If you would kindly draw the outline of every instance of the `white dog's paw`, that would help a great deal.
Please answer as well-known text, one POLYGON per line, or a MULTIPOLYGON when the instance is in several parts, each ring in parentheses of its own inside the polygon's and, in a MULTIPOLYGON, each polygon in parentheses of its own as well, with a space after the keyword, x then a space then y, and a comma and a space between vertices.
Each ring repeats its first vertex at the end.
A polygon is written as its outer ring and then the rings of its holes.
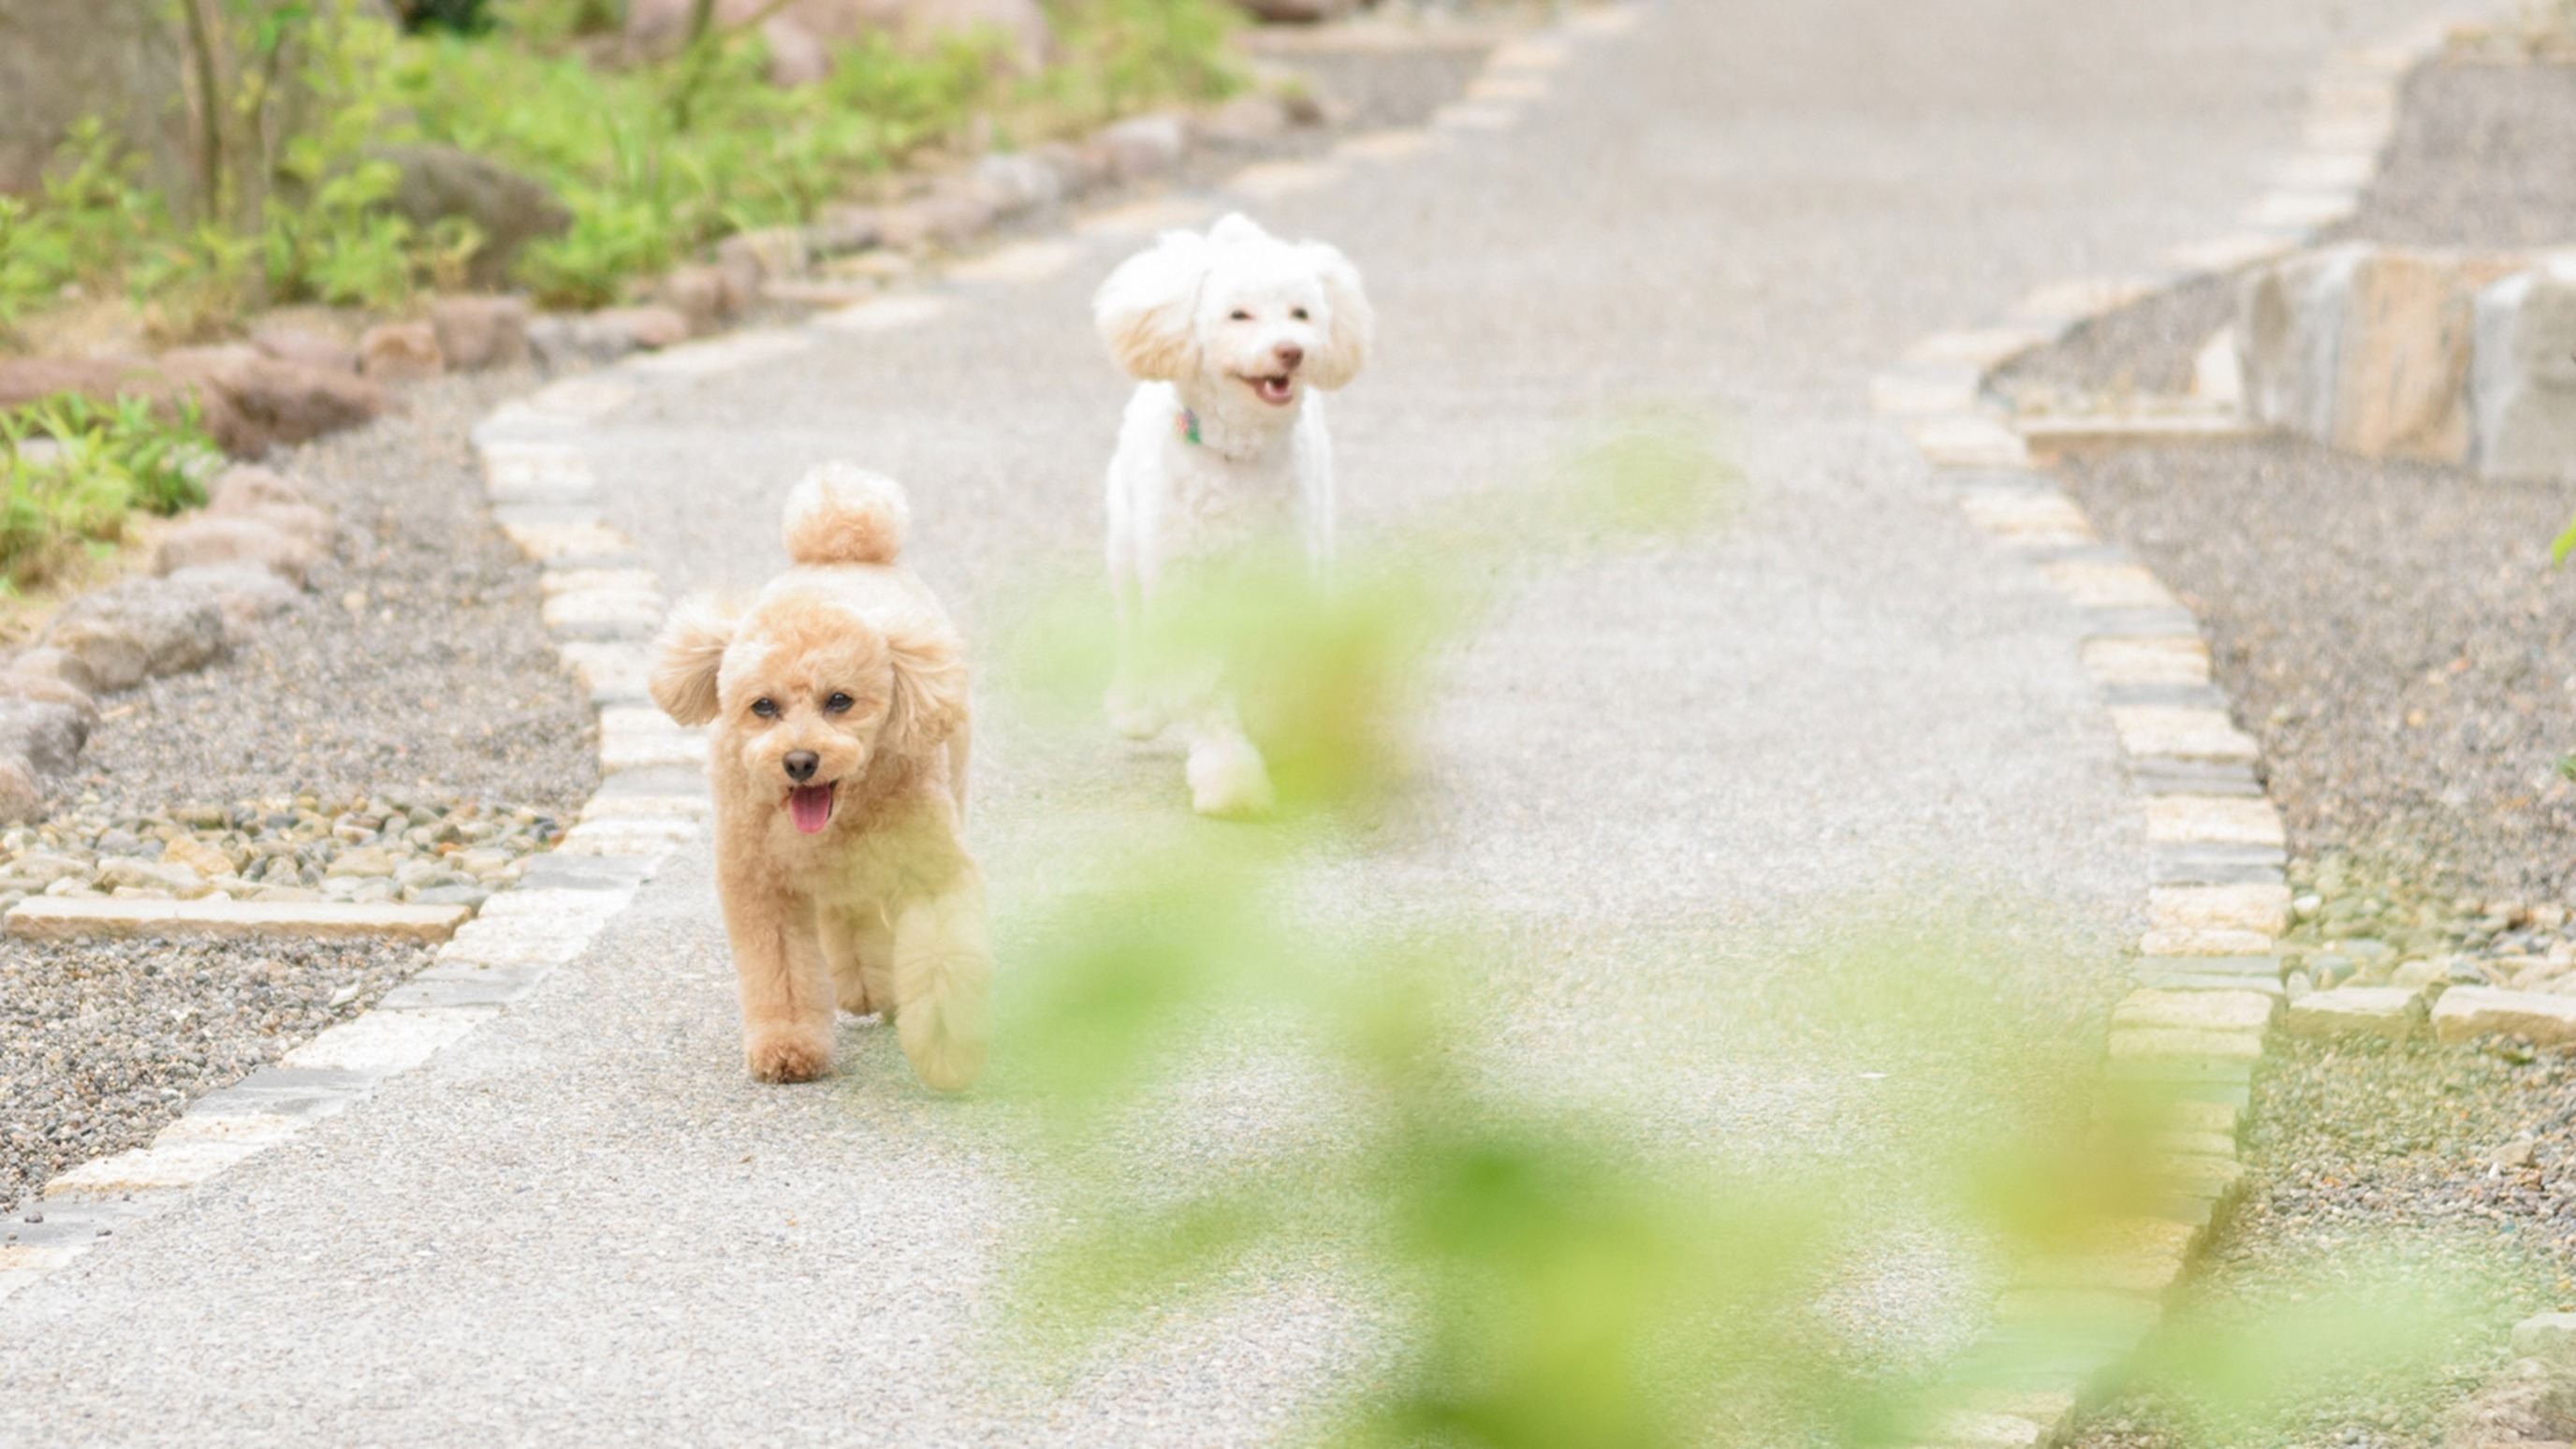
POLYGON ((1267 813, 1274 805, 1274 792, 1263 761, 1257 749, 1237 735, 1203 740, 1192 746, 1185 771, 1193 793, 1193 808, 1200 814, 1219 817, 1243 817, 1267 813))
POLYGON ((1124 682, 1112 685, 1104 701, 1104 711, 1113 729, 1126 738, 1142 741, 1153 739, 1165 729, 1169 722, 1168 714, 1141 688, 1124 682))

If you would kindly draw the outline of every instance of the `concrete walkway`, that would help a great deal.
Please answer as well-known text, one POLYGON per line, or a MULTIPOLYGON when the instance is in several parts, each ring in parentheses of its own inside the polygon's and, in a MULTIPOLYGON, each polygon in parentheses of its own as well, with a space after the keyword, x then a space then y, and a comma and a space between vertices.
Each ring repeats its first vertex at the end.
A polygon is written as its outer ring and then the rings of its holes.
MULTIPOLYGON (((1351 540, 1448 495, 1526 473, 1604 408, 1667 402, 1729 420, 1753 480, 1748 518, 1723 540, 1540 576, 1446 675, 1421 829, 1353 848, 1343 911, 1358 921, 1470 895, 1514 928, 1511 1032, 1534 1075, 1633 1102, 1666 1127, 1718 1144, 1819 1130, 1835 1093, 1745 1082, 1691 1027, 1759 995, 1778 931, 1836 918, 1891 889, 2025 902, 2070 945, 2108 961, 2144 897, 2143 834, 2059 602, 1969 530, 1907 444, 1866 412, 1865 379, 1920 333, 1988 318, 2042 279, 2144 267, 2166 246, 2217 232, 2293 144, 2300 85, 2325 52, 2413 17, 2402 0, 2171 0, 2075 6, 2041 0, 1667 0, 1634 35, 1587 44, 1522 124, 1256 208, 1280 230, 1335 239, 1364 269, 1381 314, 1384 354, 1334 412, 1351 540)), ((1330 1284, 1284 1281, 1060 1393, 1014 1385, 982 1362, 974 1327, 1019 1206, 998 1105, 926 1100, 885 1035, 853 1029, 840 1079, 806 1090, 755 1088, 739 1070, 729 975, 702 843, 684 852, 589 955, 436 1061, 0 1306, 0 1442, 1212 1444, 1273 1438, 1360 1353, 1330 1284)), ((948 315, 656 392, 605 421, 592 452, 618 524, 674 587, 753 584, 775 569, 777 505, 804 465, 849 456, 910 481, 919 562, 971 626, 994 627, 1023 579, 1095 556, 1098 485, 1124 391, 1087 329, 1086 294, 1133 241, 1094 239, 1052 279, 958 286, 948 315)), ((1108 738, 1040 736, 1001 718, 983 739, 977 829, 1001 898, 1039 890, 1083 829, 1182 804, 1176 762, 1108 738)), ((1224 1084, 1217 1114, 1263 1109, 1255 1080, 1224 1084)))

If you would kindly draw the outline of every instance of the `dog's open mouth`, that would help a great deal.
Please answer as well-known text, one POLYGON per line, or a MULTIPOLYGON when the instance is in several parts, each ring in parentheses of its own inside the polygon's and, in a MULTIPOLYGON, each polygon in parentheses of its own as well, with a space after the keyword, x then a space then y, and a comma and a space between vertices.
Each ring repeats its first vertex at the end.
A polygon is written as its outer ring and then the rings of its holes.
POLYGON ((834 807, 834 788, 830 785, 804 785, 791 788, 787 802, 796 826, 801 833, 811 834, 821 831, 829 823, 834 807))
POLYGON ((1293 377, 1286 374, 1264 377, 1250 377, 1243 379, 1264 402, 1274 405, 1284 405, 1293 400, 1295 386, 1293 377))

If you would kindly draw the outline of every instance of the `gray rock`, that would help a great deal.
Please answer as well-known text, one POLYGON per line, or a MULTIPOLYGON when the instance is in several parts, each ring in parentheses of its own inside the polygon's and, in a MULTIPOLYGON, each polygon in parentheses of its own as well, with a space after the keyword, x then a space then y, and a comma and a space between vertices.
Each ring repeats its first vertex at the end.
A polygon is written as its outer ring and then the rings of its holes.
POLYGON ((844 255, 862 251, 877 244, 881 236, 880 214, 876 208, 846 204, 824 206, 814 223, 806 228, 806 243, 812 253, 825 256, 844 255))
POLYGON ((317 553, 308 541, 290 536, 260 519, 209 515, 186 520, 163 536, 156 549, 155 571, 172 576, 215 568, 250 567, 302 584, 317 561, 317 553))
POLYGON ((99 688, 95 675, 77 658, 60 649, 47 646, 38 646, 21 651, 10 660, 9 671, 15 674, 56 680, 86 694, 95 694, 99 688))
POLYGON ((272 324, 255 329, 251 336, 252 345, 265 355, 286 362, 319 369, 355 374, 360 370, 361 360, 357 349, 338 337, 314 330, 272 324))
POLYGON ((0 758, 23 760, 37 776, 60 776, 70 773, 87 738, 89 724, 80 711, 66 704, 31 700, 0 698, 0 758))
POLYGON ((993 199, 997 212, 1003 216, 1014 216, 1057 206, 1065 197, 1063 176, 1043 159, 1030 153, 998 153, 984 156, 973 172, 975 179, 993 199))
POLYGON ((1134 117, 1114 124, 1101 131, 1096 138, 1120 179, 1130 182, 1164 176, 1177 169, 1186 153, 1188 134, 1182 119, 1166 114, 1134 117))
POLYGON ((118 858, 102 862, 95 882, 101 889, 112 890, 120 888, 165 890, 177 894, 201 892, 204 888, 204 877, 186 865, 170 862, 118 858))
POLYGON ((2576 476, 2576 256, 2562 256, 2485 289, 2477 299, 2475 360, 2471 380, 2475 464, 2482 475, 2492 478, 2546 480, 2576 476))
POLYGON ((43 634, 43 642, 74 656, 91 672, 101 690, 126 689, 146 678, 197 669, 222 652, 225 626, 221 607, 209 591, 160 579, 131 579, 70 601, 56 616, 43 634))
POLYGON ((2564 1364, 2576 1362, 2576 1313, 2552 1312, 2535 1315, 2516 1324, 2510 1337, 2516 1355, 2564 1364))
POLYGON ((469 371, 514 365, 527 361, 529 350, 526 332, 529 310, 526 300, 512 296, 450 296, 433 302, 429 320, 439 352, 448 368, 469 371))
POLYGON ((688 318, 668 306, 645 306, 604 310, 583 319, 577 330, 577 341, 585 353, 606 360, 639 350, 657 350, 677 345, 692 336, 688 318))
POLYGON ((389 147, 377 154, 400 169, 399 181, 390 203, 393 210, 423 230, 450 216, 471 220, 485 240, 468 267, 469 281, 477 287, 494 288, 505 282, 522 248, 532 241, 563 235, 570 227, 572 215, 557 196, 541 182, 469 153, 442 146, 389 147))
POLYGON ((175 583, 205 590, 213 595, 223 615, 228 644, 241 641, 263 620, 294 606, 303 597, 299 590, 276 573, 254 564, 233 563, 191 567, 175 571, 168 576, 175 583))
POLYGON ((428 322, 383 323, 368 329, 360 339, 361 369, 365 377, 374 382, 414 381, 437 377, 444 373, 447 367, 435 328, 428 322))

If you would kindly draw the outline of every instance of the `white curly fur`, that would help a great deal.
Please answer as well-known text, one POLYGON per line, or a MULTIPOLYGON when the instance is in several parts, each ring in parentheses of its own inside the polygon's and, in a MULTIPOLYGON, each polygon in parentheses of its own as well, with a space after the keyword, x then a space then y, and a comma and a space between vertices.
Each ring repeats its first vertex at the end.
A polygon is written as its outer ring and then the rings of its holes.
MULTIPOLYGON (((1107 481, 1109 569, 1129 638, 1174 565, 1233 557, 1268 543, 1299 539, 1319 573, 1330 564, 1334 515, 1332 454, 1320 400, 1310 394, 1345 387, 1366 364, 1375 322, 1355 268, 1328 244, 1284 242, 1237 213, 1202 235, 1175 231, 1117 268, 1095 297, 1095 321, 1115 360, 1141 382, 1127 409, 1107 481)), ((1222 700, 1158 701, 1124 679, 1109 701, 1113 720, 1126 733, 1148 738, 1176 716, 1192 726, 1190 778, 1197 807, 1206 813, 1250 813, 1267 807, 1270 789, 1261 761, 1222 700)))

